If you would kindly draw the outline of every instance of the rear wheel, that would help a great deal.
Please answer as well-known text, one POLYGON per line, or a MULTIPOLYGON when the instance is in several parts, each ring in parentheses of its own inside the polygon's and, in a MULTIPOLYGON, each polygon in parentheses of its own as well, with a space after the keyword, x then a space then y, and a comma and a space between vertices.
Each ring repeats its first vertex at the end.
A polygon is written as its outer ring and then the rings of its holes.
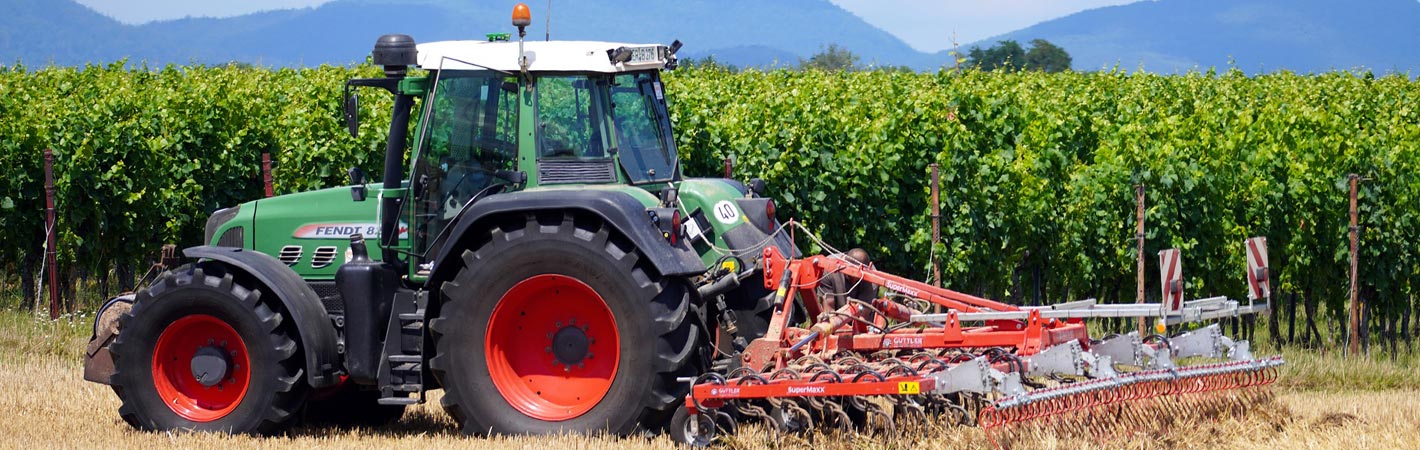
POLYGON ((631 244, 597 217, 554 212, 517 217, 493 229, 490 242, 463 254, 463 269, 440 289, 443 302, 438 318, 431 321, 437 351, 429 366, 445 390, 443 405, 467 433, 548 433, 605 431, 619 435, 664 425, 687 388, 675 378, 695 374, 700 345, 689 288, 683 280, 659 276, 631 244))
POLYGON ((294 331, 282 326, 283 315, 261 300, 261 291, 247 288, 217 265, 188 265, 169 273, 138 294, 132 309, 121 317, 121 331, 111 347, 116 367, 110 383, 121 400, 120 414, 130 425, 147 430, 183 429, 268 434, 283 430, 306 397, 294 331))

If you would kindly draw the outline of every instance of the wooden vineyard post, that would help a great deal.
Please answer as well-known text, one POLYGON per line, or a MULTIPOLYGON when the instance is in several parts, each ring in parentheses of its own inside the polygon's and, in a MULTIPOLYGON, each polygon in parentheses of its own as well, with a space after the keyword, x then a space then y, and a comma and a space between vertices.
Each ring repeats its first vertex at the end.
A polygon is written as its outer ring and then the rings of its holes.
POLYGON ((932 267, 934 284, 937 287, 942 287, 942 282, 939 265, 934 251, 940 239, 939 170, 939 164, 933 163, 929 165, 931 172, 931 206, 932 246, 933 252, 928 252, 933 254, 931 263, 932 267))
POLYGON ((47 274, 47 282, 50 302, 49 315, 51 320, 58 319, 59 303, 59 297, 57 271, 56 230, 56 222, 54 204, 55 190, 53 172, 53 154, 52 149, 46 148, 43 153, 45 184, 46 211, 45 213, 46 243, 44 255, 47 274))
MULTIPOLYGON (((1136 303, 1141 304, 1145 302, 1145 259, 1144 254, 1145 232, 1145 193, 1143 184, 1134 185, 1136 196, 1136 213, 1137 275, 1136 303)), ((1150 335, 1145 318, 1139 318, 1137 322, 1138 331, 1140 336, 1146 336, 1150 335)))
POLYGON ((1349 275, 1350 297, 1348 353, 1354 356, 1360 354, 1360 329, 1362 325, 1360 318, 1361 305, 1358 290, 1358 215, 1357 203, 1359 175, 1353 173, 1348 175, 1349 195, 1349 237, 1350 271, 1349 275))
POLYGON ((270 153, 262 153, 262 172, 264 191, 265 197, 269 198, 274 195, 273 188, 273 182, 271 172, 271 160, 270 153))

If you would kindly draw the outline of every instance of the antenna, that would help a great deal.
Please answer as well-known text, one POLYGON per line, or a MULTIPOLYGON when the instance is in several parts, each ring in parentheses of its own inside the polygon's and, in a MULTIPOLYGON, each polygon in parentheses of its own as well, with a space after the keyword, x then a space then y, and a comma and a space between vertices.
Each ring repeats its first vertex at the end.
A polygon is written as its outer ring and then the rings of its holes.
POLYGON ((550 25, 551 5, 552 1, 548 0, 547 5, 548 3, 547 9, 545 27, 545 41, 550 41, 550 25))

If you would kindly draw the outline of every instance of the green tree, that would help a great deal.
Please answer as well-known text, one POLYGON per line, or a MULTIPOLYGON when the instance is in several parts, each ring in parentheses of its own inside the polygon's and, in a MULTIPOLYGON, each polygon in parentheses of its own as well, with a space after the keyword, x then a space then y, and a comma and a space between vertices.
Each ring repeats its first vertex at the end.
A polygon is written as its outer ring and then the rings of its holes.
POLYGON ((1030 42, 1032 48, 1023 56, 1026 70, 1036 70, 1046 72, 1060 72, 1070 69, 1073 58, 1062 48, 1042 39, 1035 39, 1030 42))
POLYGON ((849 50, 834 44, 830 45, 806 60, 800 59, 800 68, 807 70, 811 69, 832 72, 841 71, 852 71, 856 69, 860 58, 849 50))
POLYGON ((1031 47, 1028 51, 1015 40, 1004 40, 985 50, 974 46, 969 50, 967 65, 986 71, 999 70, 1029 70, 1049 72, 1060 72, 1070 68, 1072 59, 1064 49, 1043 39, 1035 39, 1030 42, 1031 47))
POLYGON ((982 70, 987 71, 1002 69, 1008 70, 1021 68, 1026 55, 1024 48, 1014 40, 1004 40, 987 49, 983 50, 975 45, 968 51, 969 66, 974 66, 982 70))

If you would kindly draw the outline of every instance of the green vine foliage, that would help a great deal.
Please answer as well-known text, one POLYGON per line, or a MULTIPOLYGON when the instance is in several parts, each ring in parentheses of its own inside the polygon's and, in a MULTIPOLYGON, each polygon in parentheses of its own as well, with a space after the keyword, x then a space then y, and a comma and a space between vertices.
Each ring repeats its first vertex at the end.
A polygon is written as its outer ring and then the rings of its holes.
POLYGON ((676 73, 668 79, 680 147, 688 173, 717 174, 723 158, 733 158, 738 176, 765 178, 784 216, 797 217, 836 246, 862 246, 875 254, 881 266, 923 278, 929 273, 931 254, 940 264, 946 287, 1022 303, 1048 303, 1086 298, 1129 302, 1135 298, 1136 268, 1134 184, 1146 185, 1146 293, 1158 297, 1157 251, 1182 248, 1189 297, 1217 295, 1245 298, 1243 239, 1267 235, 1278 290, 1323 300, 1331 311, 1340 311, 1348 292, 1347 173, 1361 174, 1361 281, 1386 315, 1400 314, 1412 295, 1419 270, 1417 209, 1420 115, 1415 106, 1420 85, 1400 76, 1375 78, 1366 73, 1276 74, 1248 77, 1238 71, 1161 75, 1142 73, 993 73, 973 71, 912 74, 885 72, 730 72, 709 68, 676 73), (931 162, 941 165, 941 242, 931 249, 929 168, 931 162))
MULTIPOLYGON (((719 176, 723 158, 734 159, 737 178, 763 177, 783 216, 797 218, 834 246, 866 248, 885 269, 924 279, 935 257, 946 287, 1025 304, 1092 298, 1132 302, 1135 287, 1134 184, 1147 186, 1147 293, 1158 296, 1157 251, 1182 248, 1188 295, 1244 297, 1242 240, 1267 235, 1278 289, 1318 300, 1339 312, 1348 293, 1347 173, 1361 173, 1361 284, 1385 315, 1405 310, 1420 277, 1420 166, 1420 85, 1400 76, 1376 78, 1364 73, 1274 74, 1250 77, 1236 71, 1164 75, 1116 72, 1076 73, 743 71, 705 67, 679 70, 665 76, 683 167, 688 176, 719 176), (931 245, 929 170, 931 162, 941 166, 941 241, 931 245)), ((43 183, 41 149, 55 149, 62 258, 99 273, 152 256, 163 242, 196 243, 210 211, 261 196, 260 154, 273 154, 276 191, 286 193, 344 184, 345 169, 354 165, 379 175, 390 105, 388 95, 361 95, 362 134, 352 139, 341 122, 341 86, 347 78, 380 76, 375 66, 270 70, 235 66, 137 67, 123 63, 79 68, 0 67, 0 258, 8 269, 42 244, 43 183)))
POLYGON ((117 264, 134 264, 154 256, 162 242, 199 243, 205 221, 212 211, 262 196, 261 153, 272 154, 274 185, 279 194, 343 184, 346 167, 360 166, 377 175, 383 148, 381 122, 388 123, 390 100, 379 96, 362 96, 363 134, 356 140, 341 126, 341 86, 347 78, 379 76, 377 67, 270 70, 236 66, 132 67, 120 61, 111 65, 33 70, 23 67, 0 67, 0 168, 6 174, 0 181, 0 255, 11 269, 23 254, 41 251, 44 202, 42 149, 54 150, 60 262, 87 273, 104 274, 117 264))

